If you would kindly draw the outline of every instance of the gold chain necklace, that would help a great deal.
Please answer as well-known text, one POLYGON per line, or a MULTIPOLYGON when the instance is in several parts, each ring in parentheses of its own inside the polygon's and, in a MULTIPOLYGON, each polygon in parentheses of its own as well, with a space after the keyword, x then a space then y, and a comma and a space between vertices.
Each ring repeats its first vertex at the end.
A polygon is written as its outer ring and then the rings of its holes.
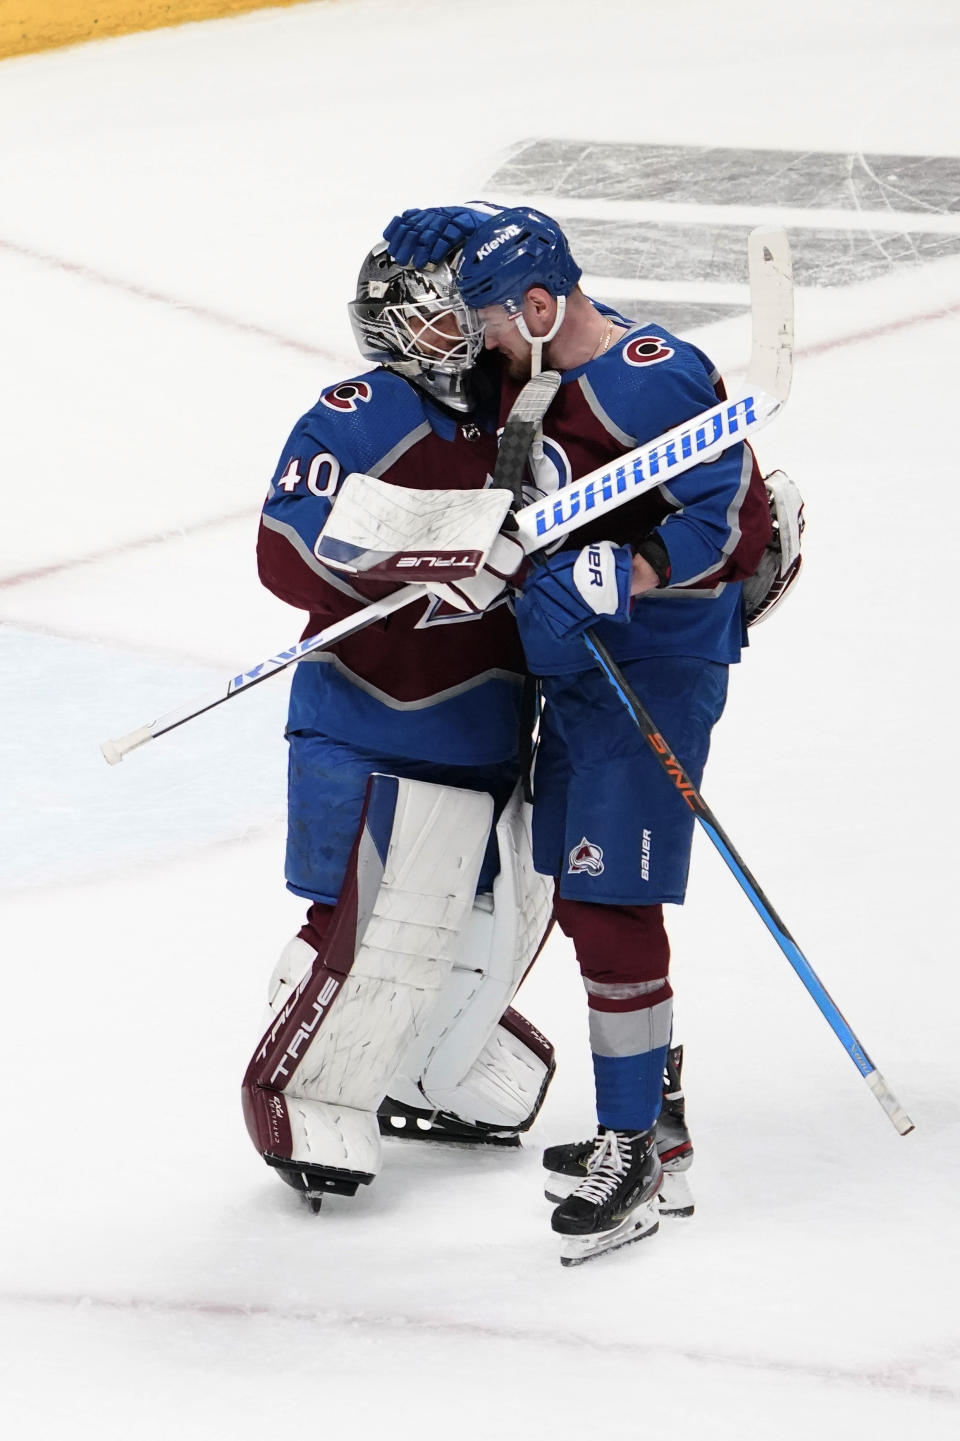
POLYGON ((591 359, 598 358, 606 352, 610 345, 613 337, 614 329, 611 318, 608 315, 605 319, 604 328, 602 333, 600 342, 591 359))

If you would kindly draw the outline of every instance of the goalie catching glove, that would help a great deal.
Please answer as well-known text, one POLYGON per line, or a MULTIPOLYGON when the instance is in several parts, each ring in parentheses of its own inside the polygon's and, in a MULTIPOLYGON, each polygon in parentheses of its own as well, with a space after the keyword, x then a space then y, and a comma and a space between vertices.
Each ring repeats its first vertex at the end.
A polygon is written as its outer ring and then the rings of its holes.
POLYGON ((352 473, 342 482, 328 518, 313 548, 316 558, 331 569, 379 581, 419 584, 454 608, 468 613, 483 611, 503 595, 511 578, 517 575, 526 557, 521 541, 501 530, 512 500, 511 492, 498 486, 478 491, 420 490, 393 485, 364 474, 352 473))
POLYGON ((463 580, 444 582, 421 578, 429 591, 443 600, 452 607, 466 613, 478 613, 487 609, 504 595, 511 581, 516 581, 526 563, 526 552, 516 538, 501 532, 495 537, 485 561, 476 574, 463 580))

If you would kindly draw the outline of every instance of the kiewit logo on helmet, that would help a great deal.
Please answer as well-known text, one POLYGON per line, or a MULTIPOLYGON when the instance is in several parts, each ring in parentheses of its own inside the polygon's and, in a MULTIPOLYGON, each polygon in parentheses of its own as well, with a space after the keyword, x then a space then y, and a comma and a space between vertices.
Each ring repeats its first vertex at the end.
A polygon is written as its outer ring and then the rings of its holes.
POLYGON ((476 259, 484 259, 508 240, 517 236, 521 233, 520 227, 516 225, 510 225, 500 232, 493 238, 478 248, 476 259))
POLYGON ((596 876, 602 873, 604 869, 602 848, 591 843, 584 836, 579 844, 575 845, 570 851, 568 861, 568 874, 585 873, 591 876, 596 876))

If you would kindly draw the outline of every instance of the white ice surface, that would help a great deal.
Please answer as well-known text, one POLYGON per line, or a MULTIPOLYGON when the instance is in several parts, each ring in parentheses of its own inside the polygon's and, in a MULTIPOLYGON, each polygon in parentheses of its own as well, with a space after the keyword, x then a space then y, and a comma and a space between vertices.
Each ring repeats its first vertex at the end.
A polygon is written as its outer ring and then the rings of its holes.
MULTIPOLYGON (((670 919, 695 1144, 697 1217, 575 1273, 560 1270, 539 1187, 539 1148, 590 1129, 591 1089, 582 993, 567 943, 555 939, 522 993, 522 1007, 559 1046, 559 1077, 527 1146, 518 1154, 415 1153, 394 1142, 375 1186, 310 1217, 251 1152, 237 1099, 267 977, 302 908, 282 890, 284 680, 276 680, 108 769, 96 747, 294 639, 301 618, 257 588, 252 557, 257 507, 286 432, 324 383, 356 367, 344 309, 361 255, 396 208, 475 194, 509 147, 531 136, 958 155, 960 34, 951 2, 886 0, 860 7, 581 0, 333 0, 6 62, 0 68, 0 400, 3 815, 0 918, 7 998, 0 1275, 0 1418, 5 1436, 246 1441, 272 1435, 765 1438, 954 1438, 960 1429, 960 1169, 954 716, 957 519, 953 401, 960 336, 960 261, 939 262, 866 287, 799 295, 797 381, 787 412, 757 443, 763 463, 793 472, 807 498, 806 577, 796 598, 755 635, 716 738, 705 794, 918 1127, 900 1140, 708 843, 697 838, 689 904, 670 919)), ((699 338, 732 371, 746 358, 745 327, 729 320, 699 338)))

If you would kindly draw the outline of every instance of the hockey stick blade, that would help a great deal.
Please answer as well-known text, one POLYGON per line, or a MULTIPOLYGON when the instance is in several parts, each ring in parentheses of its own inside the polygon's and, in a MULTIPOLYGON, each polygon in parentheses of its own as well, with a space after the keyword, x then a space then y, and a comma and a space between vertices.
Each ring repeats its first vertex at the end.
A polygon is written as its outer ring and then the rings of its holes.
POLYGON ((747 385, 775 398, 782 406, 788 398, 792 381, 792 361, 794 341, 794 318, 792 261, 787 233, 781 228, 757 227, 748 237, 748 255, 751 301, 752 349, 747 378, 747 385))

